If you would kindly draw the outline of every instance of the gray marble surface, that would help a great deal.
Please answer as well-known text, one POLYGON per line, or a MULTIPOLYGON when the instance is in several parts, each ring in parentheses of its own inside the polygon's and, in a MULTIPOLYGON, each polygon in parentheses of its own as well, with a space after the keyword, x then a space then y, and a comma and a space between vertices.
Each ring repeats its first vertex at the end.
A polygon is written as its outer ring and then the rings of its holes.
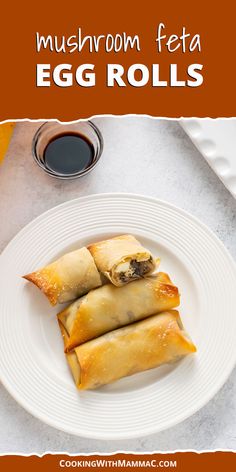
MULTIPOLYGON (((99 164, 92 173, 76 181, 66 182, 50 178, 33 162, 31 155, 31 139, 39 123, 18 123, 6 157, 0 169, 0 218, 1 224, 0 251, 22 227, 44 211, 62 202, 81 196, 102 192, 132 192, 144 194, 164 199, 190 212, 208 225, 224 243, 236 260, 236 202, 216 176, 185 134, 177 122, 138 117, 110 118, 103 117, 94 120, 103 133, 105 144, 104 152, 99 164)), ((139 439, 122 441, 105 441, 91 440, 72 436, 49 427, 33 417, 21 408, 1 385, 0 389, 0 452, 41 453, 48 451, 66 451, 71 453, 112 452, 117 450, 146 451, 161 451, 185 449, 205 450, 220 449, 236 449, 236 369, 213 400, 193 416, 177 426, 158 434, 139 439)))

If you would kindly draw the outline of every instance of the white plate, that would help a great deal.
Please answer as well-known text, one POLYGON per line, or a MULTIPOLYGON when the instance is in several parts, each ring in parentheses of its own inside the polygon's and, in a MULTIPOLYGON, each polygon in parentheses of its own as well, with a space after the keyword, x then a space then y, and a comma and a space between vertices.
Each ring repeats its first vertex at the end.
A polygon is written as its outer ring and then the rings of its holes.
POLYGON ((236 119, 199 119, 191 118, 179 120, 181 125, 199 150, 230 192, 236 199, 236 119))
POLYGON ((0 300, 1 319, 0 324, 0 372, 3 383, 15 399, 32 414, 49 424, 67 432, 93 438, 118 439, 142 436, 162 430, 176 424, 194 413, 210 399, 223 384, 235 364, 236 354, 235 332, 236 328, 235 308, 236 304, 236 268, 230 256, 220 241, 201 223, 183 211, 167 203, 150 198, 128 194, 104 194, 77 199, 56 207, 40 216, 23 229, 8 245, 1 257, 2 294, 0 300), (50 307, 46 299, 37 288, 23 280, 20 276, 42 266, 67 251, 98 239, 121 233, 133 233, 158 256, 162 257, 161 270, 169 272, 182 293, 181 314, 185 325, 198 348, 197 354, 188 357, 175 365, 153 370, 124 379, 96 391, 78 392, 75 387, 64 357, 62 343, 55 315, 58 310, 50 307))

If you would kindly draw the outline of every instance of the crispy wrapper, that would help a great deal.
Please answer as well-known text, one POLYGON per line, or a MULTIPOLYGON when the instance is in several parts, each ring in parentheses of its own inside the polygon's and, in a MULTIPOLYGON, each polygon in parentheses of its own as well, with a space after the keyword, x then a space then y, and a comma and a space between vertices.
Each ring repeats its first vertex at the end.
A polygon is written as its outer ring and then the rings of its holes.
POLYGON ((32 273, 25 275, 24 278, 33 283, 45 294, 52 305, 71 301, 81 296, 94 288, 102 285, 102 280, 94 261, 88 249, 84 247, 66 254, 47 266, 32 273))
POLYGON ((150 251, 144 248, 134 236, 130 235, 122 235, 117 237, 116 237, 89 245, 88 248, 92 255, 99 271, 103 273, 114 285, 121 286, 127 283, 145 276, 152 273, 156 268, 159 260, 156 261, 150 251))
MULTIPOLYGON (((196 348, 183 328, 178 311, 173 310, 152 316, 147 319, 119 329, 110 332, 100 337, 85 343, 77 347, 66 356, 76 384, 77 388, 81 390, 94 389, 103 385, 108 384, 123 377, 160 366, 167 363, 171 363, 176 361, 187 355, 195 352, 196 348)), ((64 326, 59 322, 65 345, 67 344, 68 334, 64 326)))
POLYGON ((58 318, 65 328, 69 335, 66 346, 66 352, 81 344, 87 341, 110 331, 145 318, 159 312, 172 309, 178 306, 180 302, 180 298, 178 288, 173 285, 168 275, 164 273, 158 273, 157 275, 135 281, 131 283, 118 288, 111 284, 99 288, 91 291, 86 295, 76 301, 58 314, 58 318))

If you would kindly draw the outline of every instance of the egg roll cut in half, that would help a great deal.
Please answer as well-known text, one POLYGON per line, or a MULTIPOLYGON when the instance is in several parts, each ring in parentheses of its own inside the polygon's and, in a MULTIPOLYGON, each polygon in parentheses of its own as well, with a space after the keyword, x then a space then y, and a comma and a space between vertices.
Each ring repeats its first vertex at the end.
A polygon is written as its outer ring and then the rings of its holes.
MULTIPOLYGON (((173 310, 152 316, 147 319, 119 329, 115 330, 95 339, 85 343, 66 355, 70 367, 77 387, 82 390, 89 389, 93 389, 112 382, 126 376, 157 367, 167 363, 171 363, 176 361, 187 355, 195 352, 196 348, 187 334, 184 330, 178 311, 173 310)), ((63 325, 59 322, 65 345, 67 342, 68 333, 63 325)))
POLYGON ((98 287, 102 285, 101 277, 97 269, 94 261, 90 253, 85 246, 82 248, 64 255, 54 262, 43 268, 32 273, 25 275, 24 278, 34 283, 47 297, 52 305, 71 301, 83 295, 93 288, 98 287))
POLYGON ((172 284, 168 275, 164 273, 158 273, 157 275, 138 280, 118 288, 111 284, 109 284, 91 291, 86 295, 82 297, 58 314, 58 318, 66 329, 69 335, 66 346, 66 352, 85 342, 117 328, 137 321, 159 312, 165 311, 178 306, 180 301, 178 288, 172 284))
POLYGON ((116 237, 93 244, 91 244, 88 248, 92 255, 99 271, 103 273, 114 285, 121 286, 127 283, 152 273, 155 270, 157 263, 149 250, 145 249, 135 237, 131 235, 123 235, 116 237))

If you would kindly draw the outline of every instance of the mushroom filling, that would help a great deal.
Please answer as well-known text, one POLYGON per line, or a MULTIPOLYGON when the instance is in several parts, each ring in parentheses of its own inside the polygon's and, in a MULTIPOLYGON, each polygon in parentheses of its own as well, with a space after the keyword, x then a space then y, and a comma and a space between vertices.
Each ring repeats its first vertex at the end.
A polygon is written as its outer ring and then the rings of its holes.
POLYGON ((133 278, 141 278, 151 270, 153 264, 151 256, 148 260, 142 261, 138 261, 135 259, 131 260, 128 264, 128 266, 127 270, 119 272, 119 277, 122 282, 126 282, 133 278))

